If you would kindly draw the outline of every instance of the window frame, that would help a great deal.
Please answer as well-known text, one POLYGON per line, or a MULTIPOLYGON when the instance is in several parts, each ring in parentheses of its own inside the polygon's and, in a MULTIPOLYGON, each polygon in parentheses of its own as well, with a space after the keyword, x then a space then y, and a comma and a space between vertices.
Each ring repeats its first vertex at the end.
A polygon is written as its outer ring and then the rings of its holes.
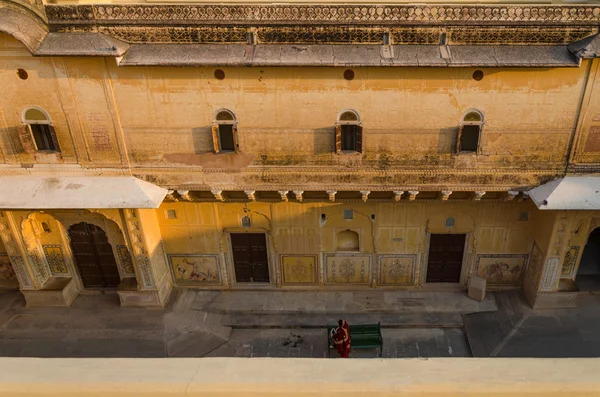
POLYGON ((471 108, 464 112, 460 120, 458 130, 455 152, 457 154, 481 154, 483 131, 485 124, 484 112, 474 108, 471 108), (468 126, 477 126, 478 128, 477 144, 475 150, 463 150, 461 146, 461 140, 464 128, 464 127, 468 126), (475 113, 479 115, 481 121, 466 121, 465 119, 470 113, 475 113))
POLYGON ((234 112, 228 109, 222 108, 215 111, 214 116, 212 123, 212 128, 213 150, 215 154, 224 153, 239 153, 239 145, 237 127, 238 121, 236 116, 234 112), (232 125, 233 144, 234 148, 233 150, 222 150, 220 127, 221 125, 232 125), (223 112, 225 112, 231 115, 232 120, 218 120, 218 115, 223 112))
POLYGON ((36 152, 57 153, 61 153, 59 142, 49 114, 43 109, 37 106, 28 106, 23 109, 21 113, 21 119, 22 125, 17 128, 17 129, 24 151, 32 154, 36 152), (45 139, 52 143, 53 149, 40 149, 37 144, 32 126, 37 126, 39 125, 43 125, 47 126, 49 135, 45 139), (27 111, 34 109, 44 114, 45 120, 37 120, 27 119, 26 117, 27 111))
POLYGON ((335 124, 335 150, 336 154, 362 154, 364 146, 363 140, 364 140, 362 123, 358 111, 351 109, 344 109, 338 113, 337 120, 335 124), (356 126, 354 150, 343 150, 342 134, 343 126, 356 126), (356 120, 341 120, 342 116, 347 113, 351 113, 356 116, 356 120))

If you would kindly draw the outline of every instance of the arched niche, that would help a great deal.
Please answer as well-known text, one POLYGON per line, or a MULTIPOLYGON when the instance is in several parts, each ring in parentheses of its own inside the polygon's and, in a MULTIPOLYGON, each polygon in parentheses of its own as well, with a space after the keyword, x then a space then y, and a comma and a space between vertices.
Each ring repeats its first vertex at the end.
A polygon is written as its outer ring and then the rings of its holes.
POLYGON ((347 229, 347 230, 340 231, 337 235, 337 245, 336 250, 340 252, 360 252, 360 237, 358 232, 347 229))

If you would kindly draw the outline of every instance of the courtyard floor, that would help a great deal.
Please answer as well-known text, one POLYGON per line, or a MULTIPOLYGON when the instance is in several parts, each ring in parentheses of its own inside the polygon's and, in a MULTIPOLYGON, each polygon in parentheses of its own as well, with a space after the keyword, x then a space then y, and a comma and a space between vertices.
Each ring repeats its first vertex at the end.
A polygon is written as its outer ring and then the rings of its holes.
MULTIPOLYGON (((381 323, 384 342, 382 358, 424 357, 600 357, 600 295, 580 295, 577 309, 534 310, 527 308, 517 290, 489 294, 484 302, 471 301, 464 292, 391 291, 337 292, 205 291, 179 290, 165 310, 125 308, 120 307, 116 293, 80 295, 71 308, 26 308, 20 292, 0 293, 0 356, 34 357, 328 357, 325 325, 334 323, 342 316, 351 324, 381 323)), ((377 357, 375 350, 354 350, 351 357, 377 357)))

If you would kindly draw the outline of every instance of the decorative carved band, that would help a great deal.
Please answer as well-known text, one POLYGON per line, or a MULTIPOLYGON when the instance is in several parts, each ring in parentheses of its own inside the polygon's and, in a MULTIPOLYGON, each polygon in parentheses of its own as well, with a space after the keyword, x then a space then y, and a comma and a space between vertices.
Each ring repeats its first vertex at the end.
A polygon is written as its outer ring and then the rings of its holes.
POLYGON ((396 22, 437 25, 451 24, 456 22, 475 24, 483 22, 494 23, 561 23, 591 25, 600 22, 600 7, 587 5, 573 6, 490 5, 408 5, 404 6, 390 5, 221 5, 210 4, 204 5, 148 5, 144 4, 126 5, 46 5, 46 12, 50 23, 88 22, 106 23, 113 21, 139 23, 143 21, 154 23, 161 21, 178 22, 192 24, 212 24, 216 22, 269 22, 273 23, 324 22, 360 23, 369 22, 396 22))
MULTIPOLYGON (((448 44, 465 45, 504 44, 525 44, 532 45, 565 44, 571 43, 596 33, 596 29, 592 27, 512 27, 508 26, 489 28, 457 27, 448 28, 432 27, 409 27, 363 26, 269 26, 257 27, 195 26, 101 26, 97 28, 99 32, 131 44, 148 43, 247 43, 250 32, 255 32, 258 44, 383 44, 384 33, 389 33, 392 44, 421 44, 432 45, 439 44, 444 33, 448 44)), ((71 26, 58 28, 58 32, 90 31, 90 26, 71 26)))

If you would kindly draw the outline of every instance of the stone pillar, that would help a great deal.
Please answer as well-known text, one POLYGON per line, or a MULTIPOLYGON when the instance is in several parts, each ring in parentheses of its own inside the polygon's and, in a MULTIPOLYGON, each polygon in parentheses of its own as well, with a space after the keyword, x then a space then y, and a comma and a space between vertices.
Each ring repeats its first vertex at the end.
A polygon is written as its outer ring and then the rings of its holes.
POLYGON ((120 287, 118 292, 123 306, 156 306, 163 307, 168 300, 172 287, 172 282, 165 254, 162 243, 162 239, 159 227, 156 210, 152 209, 125 209, 124 214, 128 237, 132 250, 132 256, 136 272, 137 286, 126 286, 120 287))

